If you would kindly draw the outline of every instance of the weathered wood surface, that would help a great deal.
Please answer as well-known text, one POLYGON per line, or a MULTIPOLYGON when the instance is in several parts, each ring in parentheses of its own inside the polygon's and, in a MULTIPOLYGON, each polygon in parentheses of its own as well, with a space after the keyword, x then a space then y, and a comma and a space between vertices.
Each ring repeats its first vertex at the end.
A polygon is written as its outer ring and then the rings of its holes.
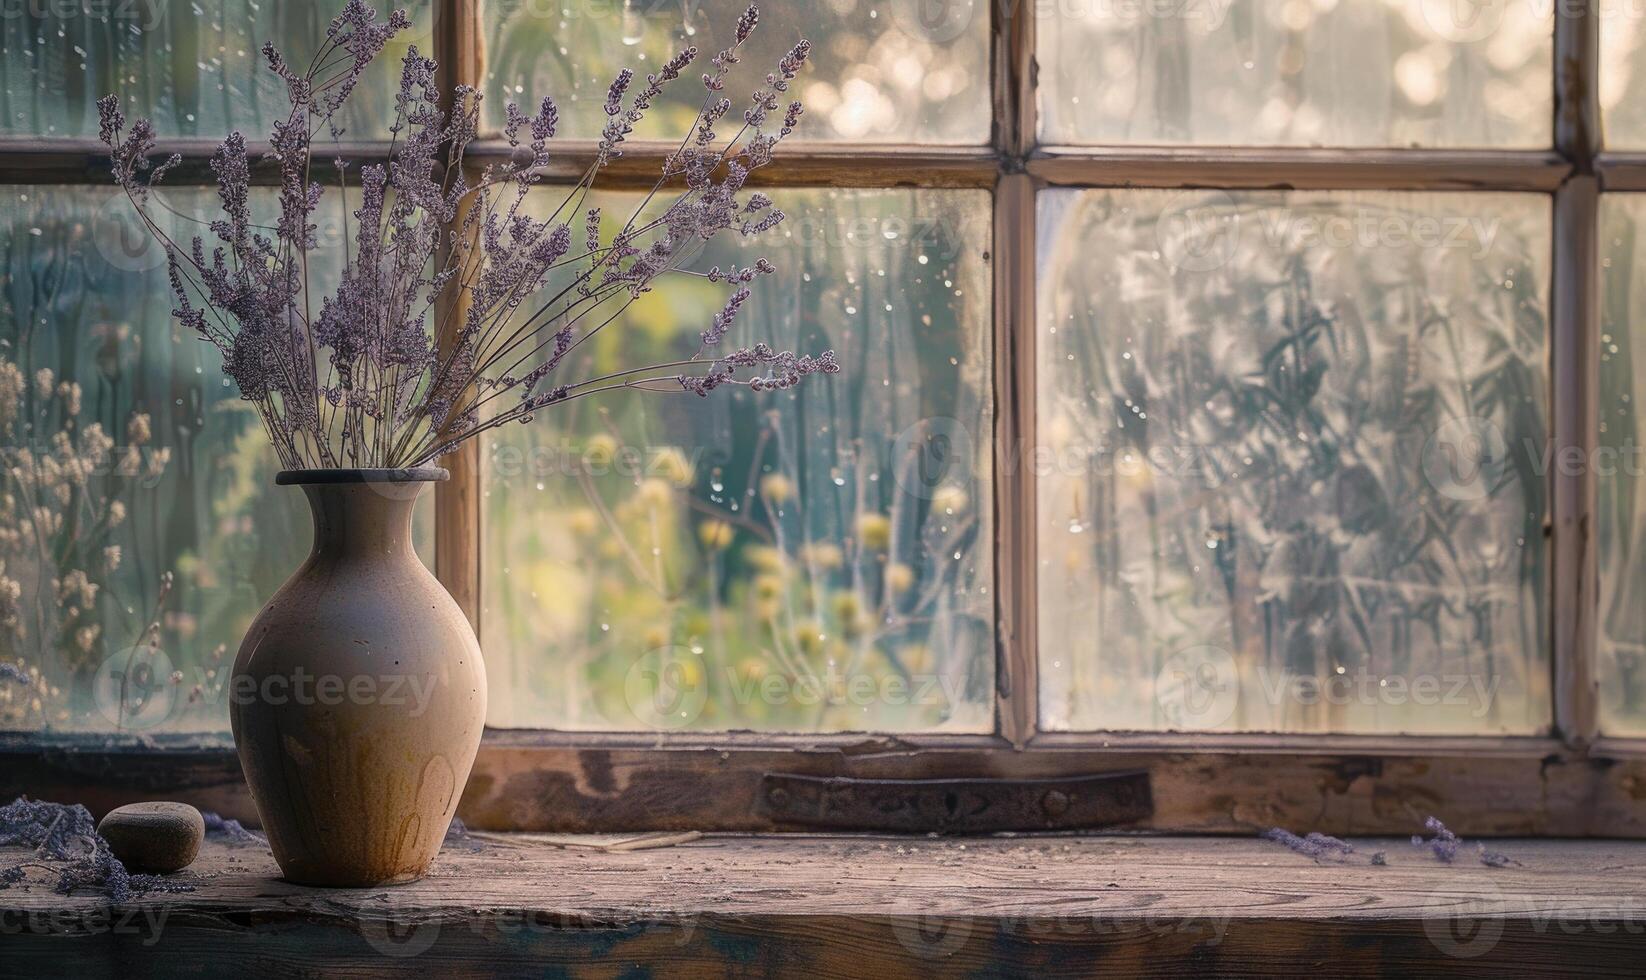
MULTIPOLYGON (((1599 9, 1582 3, 1557 20, 1554 37, 1556 54, 1554 135, 1557 152, 1572 164, 1572 173, 1555 192, 1553 271, 1551 295, 1551 383, 1554 458, 1594 460, 1599 442, 1601 326, 1600 184, 1595 165, 1603 144, 1599 92, 1599 9)), ((1599 611, 1596 466, 1562 467, 1551 479, 1550 506, 1555 729, 1569 745, 1580 748, 1600 735, 1598 641, 1599 611)))
MULTIPOLYGON (((797 140, 784 143, 784 151, 750 175, 750 186, 926 187, 986 189, 992 187, 1001 170, 1001 156, 992 146, 919 143, 834 143, 797 140)), ((0 167, 9 183, 40 184, 110 184, 108 151, 93 139, 0 139, 0 167)), ((675 143, 645 140, 628 143, 623 156, 611 162, 601 173, 600 184, 605 189, 651 189, 675 143)), ((154 156, 162 159, 175 151, 184 158, 165 180, 169 185, 212 184, 215 180, 208 163, 217 145, 209 140, 161 140, 154 156)), ((597 140, 555 139, 552 160, 539 172, 547 181, 572 182, 582 177, 596 157, 597 140)), ((480 139, 471 144, 464 157, 476 166, 511 158, 510 148, 500 139, 480 139)), ((267 159, 268 143, 249 142, 253 184, 278 183, 278 170, 267 159)), ((341 154, 356 165, 385 159, 387 143, 348 143, 341 154)), ((317 179, 335 178, 334 153, 316 154, 314 173, 317 179)))
MULTIPOLYGON (((57 897, 35 871, 29 887, 0 892, 0 974, 11 976, 131 977, 196 975, 673 976, 916 977, 958 975, 1200 976, 1639 975, 1646 954, 1646 843, 1511 841, 1497 845, 1524 866, 1486 869, 1467 848, 1457 864, 1444 866, 1403 840, 1362 843, 1361 850, 1386 849, 1388 866, 1320 864, 1260 840, 1121 837, 923 839, 793 836, 709 837, 662 849, 617 852, 557 847, 526 837, 488 837, 451 846, 425 881, 392 889, 316 890, 283 884, 265 849, 210 842, 188 878, 201 886, 196 893, 150 896, 113 910, 97 897, 57 897)), ((5 849, 0 864, 13 864, 22 851, 5 849)))
MULTIPOLYGON (((458 813, 466 823, 484 829, 577 832, 696 830, 747 832, 805 829, 775 824, 758 803, 764 775, 772 772, 865 778, 1047 778, 1139 769, 1150 771, 1156 815, 1136 828, 1171 833, 1252 834, 1276 824, 1340 835, 1411 834, 1433 813, 1467 836, 1646 837, 1646 762, 1637 743, 1595 743, 1587 759, 1569 752, 1555 739, 1373 739, 1348 737, 1086 736, 1042 734, 1023 752, 990 737, 718 736, 657 738, 488 731, 458 813)), ((159 744, 149 748, 54 747, 28 737, 0 738, 0 795, 84 803, 97 816, 115 806, 144 799, 171 798, 250 822, 256 817, 232 748, 159 744)))
POLYGON ((1570 162, 1551 150, 1321 149, 1313 148, 1127 147, 1038 146, 1026 162, 1028 174, 1052 186, 1066 186, 1258 189, 1492 190, 1552 192, 1571 171, 1570 162))
POLYGON ((1646 761, 1635 755, 1581 758, 1560 754, 1555 740, 1461 739, 1452 744, 1314 736, 1301 739, 1262 738, 1216 746, 1213 736, 1192 740, 1041 736, 1027 752, 1004 747, 946 747, 900 738, 814 739, 777 744, 774 738, 750 738, 739 744, 695 748, 671 741, 607 738, 598 749, 568 734, 491 732, 482 748, 459 812, 470 825, 511 829, 575 831, 674 829, 745 831, 790 830, 763 817, 757 801, 765 772, 864 778, 1035 778, 1141 769, 1151 772, 1155 815, 1135 828, 1174 833, 1251 834, 1278 824, 1340 835, 1410 834, 1436 813, 1469 836, 1646 836, 1646 761))

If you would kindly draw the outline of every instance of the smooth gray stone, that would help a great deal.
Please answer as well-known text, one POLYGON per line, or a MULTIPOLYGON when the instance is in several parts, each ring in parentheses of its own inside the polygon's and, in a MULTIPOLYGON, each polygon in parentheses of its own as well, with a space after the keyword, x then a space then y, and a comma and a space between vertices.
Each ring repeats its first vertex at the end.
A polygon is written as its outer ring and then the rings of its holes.
POLYGON ((98 831, 108 842, 112 852, 131 872, 168 873, 187 867, 196 858, 205 833, 204 821, 198 810, 186 804, 159 801, 130 804, 111 811, 99 822, 98 831))

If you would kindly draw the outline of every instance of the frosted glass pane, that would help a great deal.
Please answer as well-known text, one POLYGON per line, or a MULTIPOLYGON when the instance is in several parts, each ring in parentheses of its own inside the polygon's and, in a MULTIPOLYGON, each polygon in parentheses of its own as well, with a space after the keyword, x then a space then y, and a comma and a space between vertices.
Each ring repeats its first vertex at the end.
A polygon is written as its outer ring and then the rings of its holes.
MULTIPOLYGON (((789 219, 760 239, 717 238, 693 267, 748 265, 765 254, 779 271, 757 283, 726 344, 742 346, 761 338, 794 350, 837 349, 844 370, 775 394, 723 389, 702 400, 686 394, 609 393, 546 409, 529 425, 508 425, 484 445, 483 644, 490 678, 490 725, 567 729, 827 731, 989 731, 992 725, 993 643, 989 195, 983 191, 788 191, 772 195, 789 219)), ((637 304, 555 376, 570 380, 688 355, 724 297, 725 287, 682 276, 637 304)), ((614 215, 636 200, 606 196, 614 215)))
POLYGON ((1540 147, 1550 143, 1552 104, 1552 17, 1550 4, 1440 0, 1216 0, 1166 3, 1075 2, 1040 5, 1038 47, 1042 135, 1050 143, 1337 146, 1540 147))
MULTIPOLYGON (((310 519, 300 490, 273 486, 277 464, 254 410, 222 378, 217 352, 174 324, 161 251, 141 235, 129 204, 113 187, 0 187, 0 503, 0 661, 21 668, 29 683, 0 677, 0 729, 147 732, 228 731, 227 670, 249 621, 308 552, 310 519), (158 656, 132 652, 150 621, 160 623, 158 656), (158 605, 160 576, 174 575, 172 594, 158 605), (76 460, 90 467, 85 479, 73 478, 76 460)), ((173 189, 161 195, 165 205, 189 216, 210 217, 216 192, 173 189)), ((432 505, 419 510, 418 546, 426 561, 432 558, 432 505)))
POLYGON ((1599 89, 1606 143, 1610 149, 1646 149, 1646 28, 1646 4, 1618 2, 1601 4, 1599 89))
POLYGON ((1602 727, 1609 734, 1646 735, 1646 605, 1641 602, 1646 565, 1646 481, 1641 446, 1640 386, 1646 378, 1646 344, 1637 343, 1642 310, 1646 308, 1646 254, 1642 253, 1641 233, 1646 230, 1646 195, 1628 194, 1603 197, 1601 232, 1602 278, 1602 331, 1600 339, 1599 447, 1595 463, 1598 509, 1596 525, 1600 587, 1599 662, 1602 727))
POLYGON ((1541 732, 1549 723, 1545 456, 1549 201, 1534 195, 1057 191, 1041 194, 1038 372, 1039 643, 1042 725, 1052 729, 1422 733, 1541 732))
MULTIPOLYGON (((987 142, 990 133, 989 14, 987 0, 891 0, 830 0, 814 3, 768 3, 724 94, 735 105, 734 120, 776 60, 804 35, 814 43, 810 64, 792 90, 808 108, 796 138, 816 140, 987 142)), ((500 126, 505 103, 553 96, 561 109, 564 135, 595 138, 607 120, 602 107, 610 80, 625 66, 643 76, 686 45, 698 46, 700 66, 727 44, 747 0, 691 0, 679 3, 650 0, 582 0, 572 3, 537 0, 491 0, 484 10, 487 51, 485 92, 492 126, 500 126)), ((636 131, 637 138, 682 138, 706 95, 698 79, 705 68, 694 65, 636 131)))
MULTIPOLYGON (((270 123, 290 112, 284 86, 268 68, 260 50, 264 41, 273 41, 294 65, 308 65, 343 0, 37 0, 7 4, 0 19, 0 136, 95 137, 99 131, 95 100, 110 92, 120 94, 128 118, 150 117, 161 137, 219 137, 236 128, 250 137, 265 137, 270 123)), ((356 90, 343 117, 346 139, 386 138, 402 57, 411 44, 432 55, 432 0, 374 0, 381 14, 399 6, 414 14, 414 28, 401 33, 380 56, 356 90)))

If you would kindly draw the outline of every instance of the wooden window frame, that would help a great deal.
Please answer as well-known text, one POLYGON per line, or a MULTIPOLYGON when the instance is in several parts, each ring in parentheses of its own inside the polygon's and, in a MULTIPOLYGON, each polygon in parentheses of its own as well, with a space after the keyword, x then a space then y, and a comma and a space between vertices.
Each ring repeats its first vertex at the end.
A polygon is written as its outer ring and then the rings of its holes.
MULTIPOLYGON (((1550 475, 1552 722, 1549 735, 1458 737, 1282 734, 1056 733, 1038 731, 1035 496, 1032 467, 1012 464, 1035 439, 1035 194, 1046 187, 1512 191, 1542 193, 1551 198, 1554 270, 1550 296, 1552 447, 1589 454, 1597 445, 1599 328, 1597 225, 1601 191, 1646 191, 1646 154, 1604 151, 1598 104, 1598 0, 1554 4, 1554 146, 1537 150, 1084 147, 1037 143, 1034 4, 995 0, 989 6, 993 129, 987 145, 797 143, 756 174, 756 183, 784 186, 978 188, 993 194, 993 240, 997 688, 993 735, 600 734, 488 729, 460 813, 473 824, 500 829, 594 831, 691 828, 736 831, 785 830, 762 807, 763 777, 771 773, 881 779, 985 776, 1018 779, 1148 769, 1156 811, 1144 830, 1241 834, 1276 824, 1340 834, 1405 834, 1431 812, 1467 835, 1646 836, 1646 740, 1601 738, 1597 722, 1595 484, 1586 467, 1550 475)), ((232 749, 180 739, 148 739, 142 745, 66 744, 57 736, 0 735, 0 790, 108 805, 161 792, 247 816, 251 808, 232 749)), ((481 469, 477 442, 444 459, 454 478, 436 491, 436 572, 478 628, 480 611, 481 469)), ((0 167, 12 183, 103 183, 107 156, 88 140, 0 140, 0 167)), ((481 0, 435 0, 435 38, 446 81, 480 85, 484 72, 481 0)), ((650 187, 667 147, 639 143, 605 173, 604 188, 650 187)), ((593 154, 592 141, 562 141, 546 181, 576 180, 593 154)), ((172 140, 161 147, 186 157, 175 179, 206 182, 212 145, 172 140)), ((469 152, 477 166, 507 152, 492 140, 469 152)), ((383 147, 362 143, 353 155, 368 159, 383 147)))

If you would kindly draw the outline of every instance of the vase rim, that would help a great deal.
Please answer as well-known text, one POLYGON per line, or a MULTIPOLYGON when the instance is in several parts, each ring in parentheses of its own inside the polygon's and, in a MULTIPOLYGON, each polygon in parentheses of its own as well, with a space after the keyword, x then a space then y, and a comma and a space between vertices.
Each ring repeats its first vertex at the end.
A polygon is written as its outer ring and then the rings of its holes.
POLYGON ((328 484, 357 484, 442 482, 451 478, 448 470, 436 466, 423 466, 400 468, 326 468, 283 470, 276 474, 275 483, 282 486, 328 484))

